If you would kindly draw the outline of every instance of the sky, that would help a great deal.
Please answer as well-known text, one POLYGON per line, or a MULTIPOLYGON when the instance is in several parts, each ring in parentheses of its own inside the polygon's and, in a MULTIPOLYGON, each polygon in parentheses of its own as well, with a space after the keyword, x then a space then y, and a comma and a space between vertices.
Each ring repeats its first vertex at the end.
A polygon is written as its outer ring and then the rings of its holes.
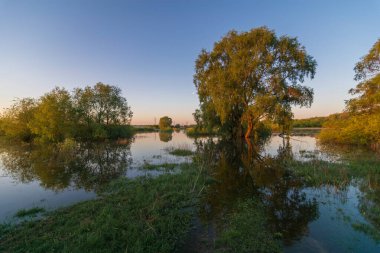
POLYGON ((219 0, 143 0, 127 1, 67 0, 63 1, 53 0, 0 0, 0 108, 6 108, 17 98, 40 96, 57 86, 64 87, 69 90, 102 82, 120 87, 134 113, 132 124, 152 124, 161 117, 167 115, 176 123, 184 124, 193 122, 192 114, 199 104, 193 81, 194 63, 201 49, 212 50, 213 44, 233 29, 240 32, 263 26, 273 29, 278 36, 285 35, 297 38, 309 54, 315 58, 318 64, 315 78, 304 83, 314 89, 314 102, 311 108, 294 109, 295 118, 323 116, 342 111, 345 105, 344 101, 349 98, 348 90, 355 86, 353 67, 380 37, 380 1, 376 0, 328 0, 324 1, 298 0, 259 1, 219 0))

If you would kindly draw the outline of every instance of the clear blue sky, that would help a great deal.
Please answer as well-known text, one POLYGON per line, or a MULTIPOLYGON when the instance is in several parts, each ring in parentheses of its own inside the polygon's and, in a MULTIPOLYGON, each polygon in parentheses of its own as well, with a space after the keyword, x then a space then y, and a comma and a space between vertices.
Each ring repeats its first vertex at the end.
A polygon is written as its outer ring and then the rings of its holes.
POLYGON ((380 0, 354 1, 342 0, 331 1, 284 0, 272 1, 175 0, 127 1, 36 0, 32 1, 0 0, 0 109, 8 106, 15 97, 37 97, 58 85, 70 89, 94 84, 99 81, 121 87, 134 113, 133 124, 151 124, 156 116, 170 115, 176 123, 192 122, 192 113, 199 104, 192 81, 195 59, 202 48, 210 50, 215 42, 232 29, 243 31, 260 26, 267 26, 281 35, 285 34, 297 37, 307 50, 318 62, 316 78, 305 83, 315 89, 314 105, 310 109, 294 110, 296 118, 324 115, 341 111, 344 107, 344 100, 348 98, 347 90, 354 86, 353 75, 354 64, 364 55, 380 36, 380 0))

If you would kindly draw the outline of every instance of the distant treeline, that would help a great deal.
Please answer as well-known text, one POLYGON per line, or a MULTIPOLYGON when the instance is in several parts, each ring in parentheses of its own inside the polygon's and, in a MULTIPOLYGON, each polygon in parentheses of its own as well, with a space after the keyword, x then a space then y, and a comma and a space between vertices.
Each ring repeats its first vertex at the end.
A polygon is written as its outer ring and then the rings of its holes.
POLYGON ((0 134, 13 138, 28 142, 37 140, 44 142, 60 142, 66 139, 95 140, 113 139, 121 137, 128 137, 132 135, 132 130, 130 126, 130 122, 132 117, 132 112, 125 99, 121 94, 121 89, 117 87, 101 83, 97 83, 94 87, 77 88, 70 92, 63 88, 57 87, 37 99, 29 98, 17 99, 12 106, 4 111, 0 117, 0 134))
POLYGON ((319 128, 323 126, 327 119, 327 117, 311 117, 313 118, 301 119, 294 119, 292 125, 295 128, 306 128, 315 127, 319 128))

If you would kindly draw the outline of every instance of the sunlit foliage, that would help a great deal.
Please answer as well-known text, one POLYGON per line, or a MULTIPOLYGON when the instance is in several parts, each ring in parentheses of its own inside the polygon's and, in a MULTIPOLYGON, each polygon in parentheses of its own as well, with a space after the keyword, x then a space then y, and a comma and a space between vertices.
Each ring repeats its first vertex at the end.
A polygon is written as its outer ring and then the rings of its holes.
POLYGON ((120 88, 102 83, 98 83, 92 87, 88 86, 82 89, 78 88, 71 93, 65 89, 57 87, 42 96, 38 99, 27 98, 18 100, 0 116, 0 132, 6 136, 26 141, 30 141, 37 138, 39 141, 56 142, 61 142, 68 138, 85 139, 103 139, 123 137, 128 137, 131 133, 129 126, 133 114, 127 103, 126 99, 122 96, 120 88))
POLYGON ((31 130, 29 126, 30 122, 34 119, 34 115, 36 110, 37 104, 35 100, 30 98, 26 98, 22 99, 19 99, 14 102, 14 104, 3 113, 0 118, 0 133, 10 137, 19 139, 23 141, 28 141, 32 139, 33 135, 31 130))
POLYGON ((161 117, 159 121, 159 127, 161 131, 165 131, 172 130, 171 126, 172 124, 172 119, 170 117, 166 116, 162 117, 161 117))
POLYGON ((323 123, 327 120, 327 117, 311 117, 313 118, 299 119, 294 119, 292 123, 292 126, 296 128, 298 127, 299 128, 318 127, 322 127, 323 123))
POLYGON ((313 89, 301 85, 306 77, 314 78, 316 62, 306 51, 296 38, 285 36, 278 37, 274 32, 265 27, 261 27, 240 33, 232 31, 215 44, 213 49, 210 53, 203 49, 196 61, 194 81, 200 99, 200 109, 194 114, 196 122, 206 127, 212 127, 218 124, 231 135, 241 135, 243 127, 248 138, 259 122, 265 119, 269 119, 283 126, 289 126, 292 117, 291 106, 310 106, 313 100, 313 89))
POLYGON ((34 113, 34 117, 28 126, 35 135, 47 140, 55 142, 63 141, 64 139, 73 136, 72 132, 74 129, 74 118, 72 117, 74 108, 71 99, 70 93, 66 90, 62 88, 56 88, 50 92, 45 94, 39 99, 38 104, 34 113))
POLYGON ((380 141, 380 38, 374 45, 366 56, 365 56, 355 65, 355 80, 360 82, 357 86, 348 92, 355 97, 346 102, 345 113, 330 116, 328 120, 324 125, 325 129, 321 132, 320 137, 322 141, 327 142, 350 144, 371 145, 377 145, 380 141))

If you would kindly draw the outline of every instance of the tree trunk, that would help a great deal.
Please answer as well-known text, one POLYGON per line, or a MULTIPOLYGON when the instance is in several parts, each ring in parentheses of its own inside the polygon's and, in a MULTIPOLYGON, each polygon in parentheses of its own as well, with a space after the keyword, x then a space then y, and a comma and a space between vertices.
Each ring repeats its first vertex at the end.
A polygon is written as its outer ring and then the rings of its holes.
POLYGON ((251 133, 253 129, 253 122, 249 121, 248 124, 248 125, 245 135, 245 139, 249 139, 251 135, 251 133))

